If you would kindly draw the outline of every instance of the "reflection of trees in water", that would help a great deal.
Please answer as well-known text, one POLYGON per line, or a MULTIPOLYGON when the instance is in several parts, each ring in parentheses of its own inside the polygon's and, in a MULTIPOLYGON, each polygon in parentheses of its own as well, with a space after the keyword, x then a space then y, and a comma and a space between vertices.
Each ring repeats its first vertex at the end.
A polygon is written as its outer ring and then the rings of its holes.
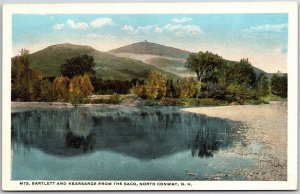
POLYGON ((213 156, 213 152, 218 150, 218 143, 216 140, 216 136, 214 133, 210 132, 210 130, 205 127, 202 127, 200 130, 199 129, 195 138, 192 143, 191 148, 192 156, 204 157, 211 157, 213 156))
POLYGON ((59 152, 64 152, 65 148, 63 147, 82 148, 84 152, 93 149, 94 138, 95 134, 92 132, 93 120, 87 111, 74 109, 76 110, 59 110, 41 111, 41 110, 21 112, 12 114, 12 128, 11 132, 12 138, 12 144, 17 149, 19 148, 24 150, 24 148, 28 150, 32 147, 38 147, 48 152, 52 152, 55 148, 59 152))
POLYGON ((82 147, 83 151, 85 152, 93 150, 94 146, 93 144, 94 142, 94 134, 89 134, 89 135, 85 137, 81 136, 77 136, 73 134, 73 133, 69 131, 66 135, 65 137, 66 145, 69 147, 76 148, 78 149, 82 147))
POLYGON ((13 146, 17 146, 17 147, 29 149, 32 145, 55 144, 54 142, 57 142, 57 138, 63 135, 65 131, 64 130, 68 122, 68 114, 62 111, 43 111, 42 115, 40 111, 25 111, 27 112, 13 113, 12 116, 12 128, 11 133, 12 137, 11 141, 13 146))
POLYGON ((65 136, 66 145, 69 147, 76 148, 78 149, 82 147, 84 152, 88 151, 93 149, 93 144, 95 141, 95 135, 96 134, 92 133, 92 128, 94 124, 93 120, 91 116, 91 115, 86 112, 76 110, 71 112, 68 122, 67 132, 65 136))
POLYGON ((212 156, 214 152, 223 147, 231 146, 232 141, 231 130, 232 126, 229 121, 220 119, 206 117, 174 110, 166 112, 155 108, 131 112, 129 107, 124 111, 114 108, 115 112, 105 112, 101 106, 101 110, 95 109, 88 109, 78 108, 66 110, 41 110, 16 113, 12 113, 12 140, 14 144, 29 148, 31 146, 42 150, 47 153, 69 156, 80 154, 88 151, 100 149, 107 149, 137 158, 146 159, 158 158, 166 155, 170 155, 184 150, 191 149, 192 156, 212 156))

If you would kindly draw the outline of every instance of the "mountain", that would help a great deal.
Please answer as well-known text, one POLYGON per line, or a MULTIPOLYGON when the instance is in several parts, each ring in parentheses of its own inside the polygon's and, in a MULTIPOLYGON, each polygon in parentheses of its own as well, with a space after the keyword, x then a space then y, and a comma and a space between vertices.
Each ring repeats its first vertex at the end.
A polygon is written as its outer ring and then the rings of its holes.
MULTIPOLYGON (((195 73, 187 69, 185 62, 190 52, 158 44, 146 42, 137 43, 115 49, 108 52, 101 52, 89 46, 76 45, 72 44, 63 44, 53 45, 34 53, 29 56, 32 66, 40 70, 44 76, 58 76, 60 73, 60 68, 61 64, 65 63, 65 60, 76 56, 85 54, 93 56, 96 64, 96 75, 104 79, 112 79, 129 80, 134 78, 145 79, 150 71, 153 70, 166 74, 168 78, 177 79, 180 77, 188 77, 195 76, 195 73)), ((269 74, 258 68, 254 67, 254 69, 257 75, 261 73, 266 73, 269 78, 273 74, 269 74)), ((236 61, 228 61, 229 62, 236 63, 236 61)))
MULTIPOLYGON (((158 44, 145 41, 144 42, 140 42, 121 47, 110 51, 109 53, 119 57, 124 57, 139 60, 143 62, 154 66, 162 70, 176 75, 180 77, 188 77, 195 76, 195 73, 186 68, 186 62, 185 64, 187 58, 191 52, 179 49, 158 44)), ((269 78, 272 74, 267 73, 257 67, 253 66, 255 72, 258 76, 261 73, 265 73, 269 78)), ((229 62, 236 63, 236 61, 225 60, 229 62)))
POLYGON ((109 52, 116 53, 129 53, 142 54, 146 54, 160 56, 166 57, 179 58, 186 59, 190 53, 191 52, 175 48, 162 45, 154 43, 149 43, 151 42, 143 41, 145 42, 140 42, 132 44, 122 47, 112 50, 109 52))
POLYGON ((122 47, 109 51, 109 53, 119 57, 124 57, 139 60, 162 70, 169 73, 174 74, 180 77, 194 76, 194 73, 187 69, 185 63, 187 58, 191 52, 171 47, 145 41, 144 42, 140 42, 132 44, 122 47))
POLYGON ((104 79, 116 79, 127 80, 135 78, 145 79, 150 71, 153 70, 161 72, 167 75, 168 78, 173 78, 177 79, 178 77, 171 73, 166 72, 158 68, 138 60, 122 57, 118 57, 109 53, 97 51, 97 50, 89 46, 76 45, 72 44, 59 44, 57 45, 53 45, 32 54, 30 54, 29 59, 32 65, 32 66, 36 68, 42 72, 44 76, 58 76, 60 73, 60 68, 61 64, 65 63, 65 60, 71 58, 75 56, 87 54, 93 56, 96 64, 96 75, 104 79))

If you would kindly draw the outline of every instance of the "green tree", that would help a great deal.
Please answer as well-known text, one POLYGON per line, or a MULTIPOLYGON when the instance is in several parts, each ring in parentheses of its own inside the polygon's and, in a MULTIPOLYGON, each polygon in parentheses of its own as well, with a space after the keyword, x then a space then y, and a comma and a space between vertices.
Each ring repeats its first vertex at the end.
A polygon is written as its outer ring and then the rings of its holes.
POLYGON ((83 75, 86 73, 91 74, 91 75, 95 74, 95 65, 93 56, 86 55, 82 55, 80 56, 72 57, 71 59, 67 59, 65 63, 61 65, 61 74, 64 76, 71 78, 78 75, 83 75))
POLYGON ((203 52, 199 51, 201 52, 190 54, 188 58, 187 59, 187 67, 191 70, 196 72, 198 81, 202 82, 206 82, 215 81, 217 72, 218 72, 218 68, 223 64, 224 60, 219 55, 206 51, 207 52, 203 52))
POLYGON ((287 97, 288 83, 287 74, 283 74, 279 72, 275 74, 274 73, 271 79, 271 92, 276 95, 286 98, 287 97))
POLYGON ((256 81, 256 74, 251 63, 247 60, 249 59, 241 59, 239 62, 234 65, 232 70, 231 72, 227 72, 231 74, 231 82, 232 82, 239 84, 244 84, 248 86, 254 86, 256 81))
POLYGON ((163 75, 163 74, 153 71, 151 71, 148 76, 145 85, 145 96, 146 94, 147 98, 154 99, 158 99, 162 98, 166 95, 167 89, 167 81, 166 76, 163 75))
POLYGON ((268 95, 270 91, 269 90, 269 83, 268 78, 265 73, 260 73, 260 74, 257 79, 256 90, 257 96, 260 97, 266 96, 268 95))
POLYGON ((185 78, 180 80, 178 80, 174 85, 174 89, 175 87, 176 94, 179 98, 184 99, 190 98, 194 96, 195 96, 196 93, 198 88, 197 81, 193 78, 185 78))
POLYGON ((255 98, 255 94, 254 89, 256 82, 256 74, 250 62, 246 59, 242 59, 238 62, 232 62, 228 61, 219 69, 218 74, 218 84, 210 87, 206 87, 208 91, 207 93, 213 95, 213 99, 215 95, 216 96, 221 99, 225 98, 231 101, 238 101, 242 102, 246 99, 255 98))
POLYGON ((255 98, 255 93, 254 89, 249 88, 245 83, 241 84, 233 83, 231 84, 229 84, 226 89, 227 93, 227 98, 231 101, 239 101, 237 102, 242 103, 247 99, 251 99, 255 98))

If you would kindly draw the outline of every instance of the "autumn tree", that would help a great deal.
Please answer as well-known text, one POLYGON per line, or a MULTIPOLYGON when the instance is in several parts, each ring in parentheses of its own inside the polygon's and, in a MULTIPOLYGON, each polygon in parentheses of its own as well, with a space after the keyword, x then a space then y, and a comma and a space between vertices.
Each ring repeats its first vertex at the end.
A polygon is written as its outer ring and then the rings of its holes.
POLYGON ((91 75, 95 74, 95 65, 93 56, 86 55, 82 55, 80 56, 72 57, 71 59, 67 59, 65 63, 61 65, 61 70, 60 70, 62 75, 67 77, 72 78, 78 75, 80 75, 82 76, 87 73, 91 75))
POLYGON ((22 49, 20 53, 21 54, 17 56, 12 59, 12 98, 15 99, 19 99, 25 101, 31 101, 36 100, 37 92, 36 92, 38 81, 39 83, 42 78, 42 74, 38 71, 32 68, 31 69, 29 58, 29 51, 25 49, 22 49))
POLYGON ((147 98, 154 99, 159 99, 165 96, 167 91, 167 81, 166 77, 162 74, 158 72, 154 71, 151 71, 148 76, 145 85, 145 96, 146 94, 147 98))
POLYGON ((174 85, 176 96, 177 96, 182 99, 190 98, 194 96, 196 93, 198 88, 196 87, 199 87, 197 81, 193 78, 183 78, 185 79, 178 80, 174 85))
POLYGON ((62 76, 58 76, 53 82, 53 87, 56 97, 57 100, 60 101, 66 101, 68 99, 69 93, 69 82, 70 82, 69 78, 62 76))
POLYGON ((43 79, 39 84, 40 89, 40 93, 39 96, 41 101, 49 102, 56 101, 56 96, 54 88, 52 83, 47 79, 43 79))
POLYGON ((94 89, 92 85, 89 77, 88 74, 84 74, 83 76, 76 76, 70 80, 69 89, 70 98, 69 96, 70 101, 74 103, 78 103, 82 101, 84 97, 88 96, 88 95, 92 94, 92 93, 94 89))
POLYGON ((133 86, 131 90, 132 94, 134 94, 134 95, 142 98, 146 98, 145 90, 145 86, 144 85, 136 84, 137 85, 133 86))

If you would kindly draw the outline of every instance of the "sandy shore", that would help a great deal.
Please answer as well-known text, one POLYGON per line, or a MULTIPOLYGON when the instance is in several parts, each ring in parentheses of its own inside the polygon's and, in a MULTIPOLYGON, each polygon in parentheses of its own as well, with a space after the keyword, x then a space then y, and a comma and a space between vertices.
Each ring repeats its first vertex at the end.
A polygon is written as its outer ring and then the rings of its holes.
POLYGON ((244 129, 241 135, 244 137, 245 144, 231 148, 228 151, 243 155, 252 156, 255 160, 255 169, 248 170, 237 169, 235 173, 247 177, 248 180, 287 180, 287 102, 275 102, 274 103, 261 105, 226 106, 218 107, 210 107, 188 108, 183 109, 184 111, 202 114, 212 117, 224 118, 242 122, 241 128, 244 129))
POLYGON ((25 110, 36 109, 40 109, 63 108, 71 108, 75 107, 70 103, 58 102, 11 102, 11 111, 13 112, 25 110))

